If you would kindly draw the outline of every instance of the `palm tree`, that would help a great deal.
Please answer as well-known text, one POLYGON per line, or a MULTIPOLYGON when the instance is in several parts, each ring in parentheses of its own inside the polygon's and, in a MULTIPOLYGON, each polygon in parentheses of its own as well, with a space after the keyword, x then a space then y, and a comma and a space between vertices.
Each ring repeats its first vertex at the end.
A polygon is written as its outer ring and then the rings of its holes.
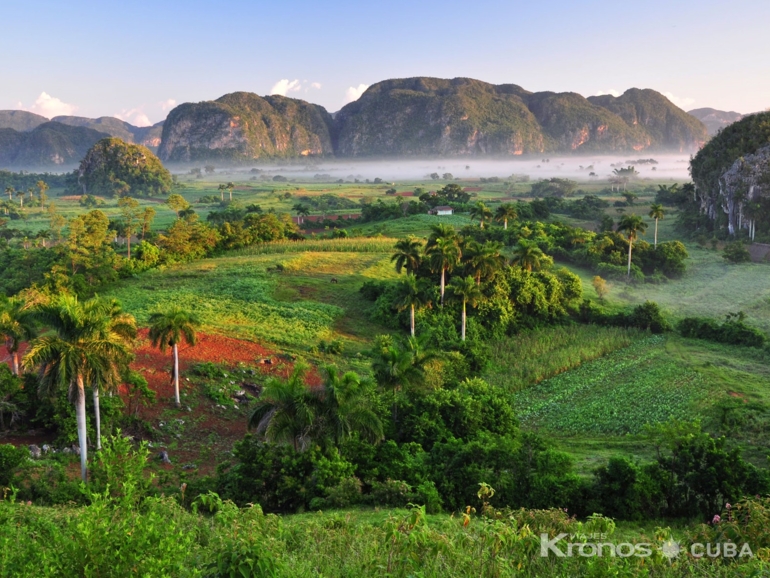
POLYGON ((179 360, 178 345, 183 340, 189 345, 195 345, 196 341, 195 329, 201 325, 199 318, 193 313, 176 306, 164 311, 152 313, 149 320, 150 327, 149 336, 154 347, 159 347, 161 352, 165 352, 168 346, 172 346, 174 363, 173 375, 175 398, 175 403, 178 408, 181 404, 179 390, 179 360))
POLYGON ((478 219, 480 223, 480 228, 483 229, 485 221, 492 218, 492 212, 482 201, 478 201, 470 210, 469 213, 472 220, 478 219))
POLYGON ((310 429, 310 437, 323 446, 338 446, 354 433, 358 433, 362 438, 373 443, 379 442, 383 437, 383 425, 373 409, 370 397, 365 392, 364 385, 356 373, 350 372, 341 375, 338 369, 332 365, 324 367, 325 378, 322 387, 308 390, 311 398, 311 404, 315 407, 313 422, 310 429))
POLYGON ((495 213, 495 219, 499 222, 503 222, 505 231, 507 229, 508 221, 517 219, 518 215, 517 211, 513 204, 505 203, 500 205, 497 209, 495 213))
POLYGON ((31 339, 36 335, 36 329, 34 321, 34 312, 29 303, 19 297, 14 297, 0 304, 0 336, 4 337, 6 349, 12 358, 12 371, 17 377, 20 373, 19 358, 19 348, 22 343, 31 339))
POLYGON ((131 354, 123 338, 108 329, 110 322, 104 314, 106 308, 98 298, 81 303, 73 296, 63 295, 52 301, 35 307, 35 316, 39 323, 51 331, 33 340, 22 362, 26 369, 38 368, 40 373, 40 393, 50 395, 58 388, 67 387, 70 399, 75 403, 81 463, 81 476, 83 481, 87 481, 87 448, 85 391, 86 383, 98 384, 115 383, 130 360, 131 354))
POLYGON ((462 303, 461 320, 461 339, 465 342, 466 334, 466 304, 475 308, 483 296, 473 277, 468 276, 466 277, 457 277, 453 278, 450 284, 450 290, 455 300, 462 303))
POLYGON ((337 446, 354 432, 373 443, 383 438, 382 424, 374 411, 357 374, 350 372, 341 375, 334 366, 324 367, 326 378, 321 387, 311 389, 305 383, 308 366, 298 362, 287 380, 272 377, 268 379, 257 403, 249 418, 248 425, 269 442, 289 444, 297 451, 303 451, 313 441, 325 447, 337 446))
POLYGON ((311 428, 315 418, 315 408, 304 380, 309 366, 297 362, 292 373, 286 381, 272 376, 267 379, 258 401, 248 420, 248 426, 269 441, 275 443, 292 445, 295 451, 303 450, 309 445, 311 428))
POLYGON ((438 239, 442 238, 455 239, 459 241, 459 237, 455 228, 450 225, 441 223, 439 224, 435 224, 431 226, 431 233, 426 244, 426 251, 436 245, 438 239))
POLYGON ((13 196, 15 193, 15 188, 11 186, 9 186, 5 188, 5 192, 9 197, 9 201, 12 201, 13 196))
POLYGON ((235 186, 236 185, 232 182, 228 182, 225 186, 226 189, 229 193, 229 200, 232 201, 232 193, 235 186))
POLYGON ((647 228, 647 225, 639 215, 625 215, 620 220, 617 227, 617 231, 625 231, 629 242, 628 261, 628 276, 630 279, 632 253, 633 243, 640 233, 643 235, 647 228))
POLYGON ((463 255, 479 287, 482 277, 490 278, 505 264, 505 260, 501 253, 503 247, 501 243, 493 241, 487 241, 482 245, 476 242, 471 242, 463 255))
POLYGON ((20 208, 23 208, 24 196, 26 195, 25 191, 21 190, 19 190, 15 192, 15 193, 19 200, 20 204, 20 208))
POLYGON ((664 217, 665 213, 663 206, 660 204, 652 204, 650 208, 649 217, 655 219, 654 243, 654 247, 658 247, 657 246, 658 221, 664 217))
POLYGON ((420 342, 416 337, 405 344, 394 343, 390 340, 375 350, 375 354, 372 361, 372 371, 376 381, 380 387, 393 392, 392 420, 397 423, 397 414, 398 394, 402 389, 420 386, 425 382, 425 376, 424 365, 431 357, 421 353, 417 347, 420 342))
POLYGON ((218 187, 218 189, 220 193, 221 201, 224 202, 224 191, 225 191, 227 187, 226 184, 222 183, 220 183, 218 187))
POLYGON ((435 240, 435 245, 429 248, 426 253, 430 263, 431 269, 434 273, 440 271, 441 275, 440 283, 441 305, 443 306, 444 302, 446 273, 452 271, 455 266, 459 263, 462 253, 458 243, 457 237, 448 238, 441 237, 435 240))
POLYGON ((292 209, 297 212, 299 225, 303 223, 303 217, 310 215, 310 210, 306 205, 298 203, 294 205, 292 209))
POLYGON ((395 305, 398 310, 401 311, 409 307, 410 311, 410 321, 411 335, 415 337, 415 312, 416 308, 431 307, 431 301, 425 297, 418 284, 417 278, 412 274, 408 274, 406 278, 400 283, 399 287, 398 296, 395 305))
POLYGON ((415 274, 421 263, 422 259, 421 253, 422 247, 422 241, 411 235, 406 238, 399 240, 395 245, 396 252, 391 256, 391 262, 395 262, 395 266, 397 273, 401 273, 402 269, 406 269, 407 275, 415 274))
POLYGON ((512 264, 517 265, 529 272, 534 270, 538 270, 550 262, 550 258, 540 249, 536 243, 525 239, 520 239, 514 249, 512 264))

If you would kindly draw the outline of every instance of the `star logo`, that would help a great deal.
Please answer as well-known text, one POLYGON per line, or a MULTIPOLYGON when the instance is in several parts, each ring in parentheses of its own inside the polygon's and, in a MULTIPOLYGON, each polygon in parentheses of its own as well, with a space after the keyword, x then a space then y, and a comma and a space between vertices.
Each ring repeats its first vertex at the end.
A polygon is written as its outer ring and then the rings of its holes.
POLYGON ((680 554, 681 548, 679 543, 670 539, 665 541, 661 547, 661 552, 666 558, 670 559, 674 559, 680 554))

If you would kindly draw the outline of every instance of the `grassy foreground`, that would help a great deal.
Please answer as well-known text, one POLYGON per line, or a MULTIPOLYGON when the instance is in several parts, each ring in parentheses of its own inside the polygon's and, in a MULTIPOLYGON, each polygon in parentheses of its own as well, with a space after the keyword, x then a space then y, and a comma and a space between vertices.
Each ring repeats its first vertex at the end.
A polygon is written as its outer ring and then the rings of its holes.
POLYGON ((265 577, 351 577, 374 576, 405 577, 497 577, 508 576, 557 577, 592 576, 766 576, 768 551, 755 541, 752 558, 694 558, 686 552, 671 560, 663 554, 663 546, 680 540, 686 550, 692 541, 716 539, 709 527, 677 529, 628 526, 616 528, 612 521, 598 517, 581 524, 560 510, 499 512, 487 506, 484 514, 427 516, 421 506, 408 510, 319 512, 287 517, 263 515, 259 505, 241 510, 211 494, 194 506, 199 513, 187 511, 171 498, 149 498, 137 504, 129 491, 113 497, 93 496, 91 505, 80 508, 46 508, 0 501, 0 578, 77 576, 122 577, 129 576, 180 577, 216 576, 265 577), (555 544, 562 553, 568 549, 567 543, 608 542, 614 544, 649 544, 650 556, 579 556, 541 555, 541 532, 552 538, 564 532, 567 536, 555 544))

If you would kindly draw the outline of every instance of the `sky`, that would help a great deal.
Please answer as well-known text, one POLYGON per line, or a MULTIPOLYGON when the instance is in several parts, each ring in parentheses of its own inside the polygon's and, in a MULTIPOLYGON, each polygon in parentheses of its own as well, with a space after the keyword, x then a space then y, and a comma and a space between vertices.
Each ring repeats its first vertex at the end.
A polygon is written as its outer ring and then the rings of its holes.
POLYGON ((92 117, 116 116, 141 127, 161 121, 176 104, 214 99, 233 91, 283 94, 317 103, 334 113, 379 80, 416 76, 469 77, 497 84, 515 83, 531 91, 572 91, 588 96, 603 93, 619 94, 631 87, 658 89, 684 110, 705 107, 749 113, 770 108, 770 0, 647 0, 633 3, 614 0, 473 0, 382 0, 375 2, 344 0, 135 0, 129 3, 106 0, 0 0, 0 109, 26 109, 50 118, 62 114, 92 117))

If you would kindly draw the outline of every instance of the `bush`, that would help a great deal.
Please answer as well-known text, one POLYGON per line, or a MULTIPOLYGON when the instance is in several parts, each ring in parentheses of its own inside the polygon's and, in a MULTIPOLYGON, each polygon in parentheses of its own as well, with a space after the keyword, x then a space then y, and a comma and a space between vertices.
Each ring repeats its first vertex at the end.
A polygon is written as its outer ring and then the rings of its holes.
POLYGON ((311 504, 311 508, 315 510, 317 506, 323 506, 337 508, 346 508, 360 503, 362 498, 362 483, 355 475, 344 479, 338 484, 328 489, 327 494, 325 499, 314 500, 311 504))
POLYGON ((29 449, 22 447, 17 447, 11 444, 2 444, 0 447, 0 487, 5 487, 11 485, 16 468, 29 458, 29 449))
POLYGON ((742 263, 751 261, 751 257, 748 251, 740 241, 736 241, 727 244, 723 251, 723 258, 730 263, 742 263))
POLYGON ((629 317, 627 318, 629 326, 648 330, 655 334, 658 334, 671 329, 670 325, 663 315, 658 305, 653 302, 647 301, 642 305, 636 306, 629 317))

